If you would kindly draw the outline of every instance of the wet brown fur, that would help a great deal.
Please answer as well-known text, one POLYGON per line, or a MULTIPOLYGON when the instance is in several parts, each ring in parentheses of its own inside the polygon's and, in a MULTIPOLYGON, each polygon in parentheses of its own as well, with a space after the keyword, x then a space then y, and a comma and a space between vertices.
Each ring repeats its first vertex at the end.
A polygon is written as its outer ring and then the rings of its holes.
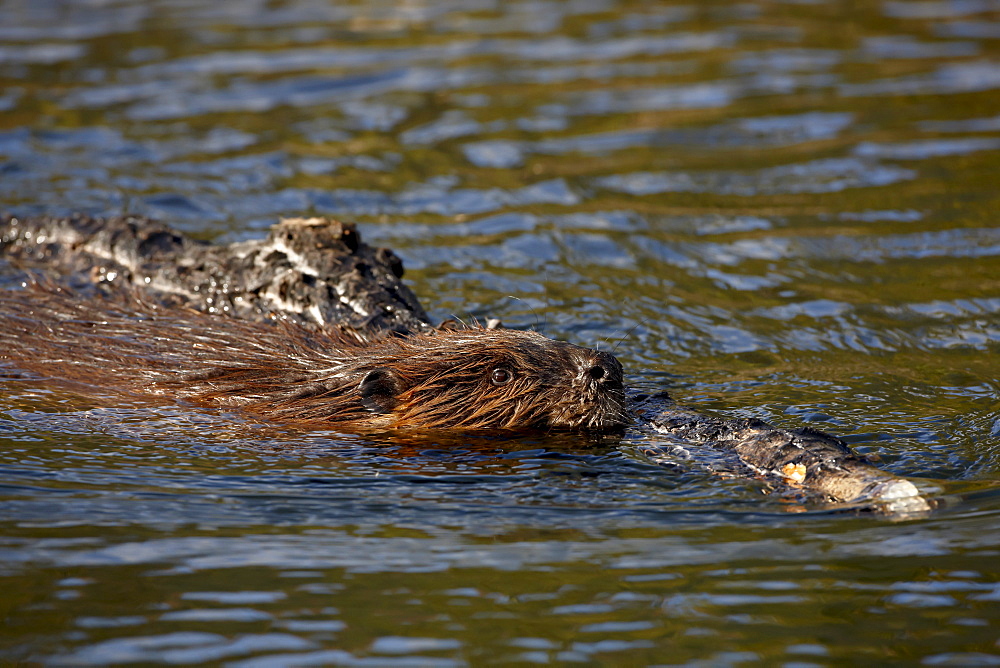
POLYGON ((317 329, 286 322, 256 323, 145 303, 137 295, 125 300, 81 297, 59 289, 37 286, 0 293, 0 362, 48 377, 135 393, 168 396, 206 406, 238 408, 260 418, 313 426, 406 427, 481 429, 555 428, 605 430, 628 423, 620 364, 613 356, 547 338, 532 332, 470 328, 437 331, 404 337, 389 335, 373 336, 338 328, 317 329))

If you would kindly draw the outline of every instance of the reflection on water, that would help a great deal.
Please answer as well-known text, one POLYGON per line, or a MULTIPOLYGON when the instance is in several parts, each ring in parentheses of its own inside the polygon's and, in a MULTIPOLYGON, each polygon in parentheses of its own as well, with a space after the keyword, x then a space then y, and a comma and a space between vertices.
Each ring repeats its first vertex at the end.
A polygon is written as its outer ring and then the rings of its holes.
POLYGON ((256 237, 279 216, 321 213, 358 221, 367 240, 399 250, 413 286, 435 317, 490 317, 602 349, 615 348, 637 386, 663 388, 705 410, 833 431, 892 471, 938 489, 945 506, 930 517, 899 521, 845 514, 757 481, 719 477, 697 461, 643 458, 647 433, 612 439, 297 432, 185 407, 130 405, 115 397, 85 399, 35 381, 0 379, 1 608, 7 624, 0 657, 61 663, 225 662, 240 665, 567 663, 995 664, 1000 470, 998 157, 1000 153, 1000 6, 990 0, 650 4, 618 0, 400 3, 248 2, 0 2, 0 207, 19 214, 145 212, 207 239, 256 237))

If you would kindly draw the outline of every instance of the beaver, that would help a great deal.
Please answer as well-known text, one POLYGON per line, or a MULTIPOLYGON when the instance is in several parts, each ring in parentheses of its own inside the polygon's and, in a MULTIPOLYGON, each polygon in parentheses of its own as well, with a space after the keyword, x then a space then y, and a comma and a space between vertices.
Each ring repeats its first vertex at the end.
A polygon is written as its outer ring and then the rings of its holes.
POLYGON ((622 366, 613 355, 544 337, 536 332, 466 326, 443 328, 403 336, 389 332, 372 333, 341 327, 312 327, 292 321, 253 322, 151 303, 137 293, 81 299, 69 289, 36 285, 0 292, 0 358, 20 369, 63 380, 127 392, 171 397, 204 406, 239 409, 258 418, 314 427, 508 429, 612 430, 628 423, 622 366))

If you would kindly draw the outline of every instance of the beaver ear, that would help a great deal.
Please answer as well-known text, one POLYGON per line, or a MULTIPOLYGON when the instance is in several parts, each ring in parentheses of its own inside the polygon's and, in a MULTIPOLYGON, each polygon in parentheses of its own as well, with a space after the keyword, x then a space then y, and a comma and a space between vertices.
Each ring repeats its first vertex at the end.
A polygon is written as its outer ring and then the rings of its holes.
POLYGON ((405 389, 401 380, 394 372, 383 369, 377 369, 366 374, 359 387, 362 403, 366 409, 374 413, 384 413, 391 412, 399 403, 398 397, 405 389))

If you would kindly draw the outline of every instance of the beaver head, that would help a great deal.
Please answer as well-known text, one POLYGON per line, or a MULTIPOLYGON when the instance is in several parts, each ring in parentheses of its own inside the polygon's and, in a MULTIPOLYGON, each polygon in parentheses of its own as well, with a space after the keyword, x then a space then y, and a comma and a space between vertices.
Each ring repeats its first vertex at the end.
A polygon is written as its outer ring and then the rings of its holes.
POLYGON ((556 428, 602 430, 627 424, 622 367, 613 355, 546 338, 536 333, 511 330, 466 329, 392 340, 381 353, 376 364, 358 369, 366 371, 357 389, 362 405, 373 414, 384 416, 386 425, 483 429, 492 428, 556 428))

